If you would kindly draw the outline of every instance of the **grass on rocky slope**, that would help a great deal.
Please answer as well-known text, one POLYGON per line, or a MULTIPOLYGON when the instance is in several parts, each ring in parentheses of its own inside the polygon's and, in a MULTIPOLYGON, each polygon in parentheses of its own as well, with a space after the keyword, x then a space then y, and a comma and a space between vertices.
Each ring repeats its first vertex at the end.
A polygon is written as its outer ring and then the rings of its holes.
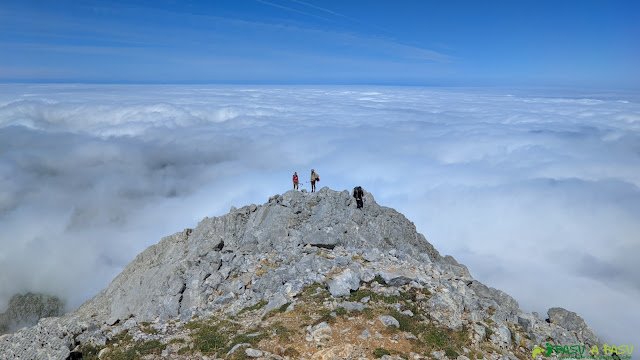
POLYGON ((157 340, 153 340, 141 342, 136 342, 132 341, 132 337, 125 332, 124 332, 112 338, 105 347, 96 347, 89 345, 84 345, 81 349, 83 360, 93 360, 98 359, 98 355, 101 350, 106 347, 109 348, 108 353, 101 359, 116 360, 133 360, 140 359, 144 356, 153 354, 154 355, 159 355, 166 346, 157 340), (117 343, 117 347, 113 346, 117 343))
MULTIPOLYGON (((484 354, 498 351, 485 341, 478 349, 471 346, 471 332, 466 326, 457 331, 449 330, 430 320, 423 304, 432 296, 428 290, 411 288, 397 293, 394 288, 385 287, 382 279, 376 279, 377 284, 373 282, 365 283, 360 289, 341 299, 333 299, 323 284, 314 284, 306 287, 296 296, 292 311, 289 303, 262 316, 266 302, 262 301, 239 312, 236 316, 202 319, 195 319, 179 327, 182 337, 160 335, 147 324, 141 324, 139 331, 157 340, 134 342, 127 334, 121 334, 106 345, 109 349, 106 359, 138 359, 158 356, 168 346, 175 357, 187 359, 199 355, 227 359, 244 359, 246 346, 269 352, 289 359, 308 358, 322 349, 346 347, 367 358, 379 358, 388 354, 408 359, 412 353, 428 356, 434 351, 443 351, 448 358, 454 359, 463 353, 472 360, 485 358, 484 354), (331 338, 321 343, 306 340, 307 328, 323 322, 328 323, 332 330, 331 338), (338 306, 344 301, 361 302, 369 297, 364 311, 350 311, 338 306), (398 321, 399 327, 385 327, 377 317, 381 315, 391 315, 398 321), (232 354, 226 355, 238 344, 242 344, 232 354)), ((96 359, 99 348, 84 347, 82 359, 96 359)))

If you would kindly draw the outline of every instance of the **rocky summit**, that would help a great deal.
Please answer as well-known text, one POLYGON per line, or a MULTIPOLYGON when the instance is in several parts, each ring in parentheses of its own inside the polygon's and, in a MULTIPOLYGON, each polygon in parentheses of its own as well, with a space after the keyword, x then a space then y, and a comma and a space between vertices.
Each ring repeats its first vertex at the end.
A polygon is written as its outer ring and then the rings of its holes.
POLYGON ((266 204, 234 208, 226 215, 204 219, 195 227, 166 237, 140 254, 102 291, 75 311, 59 317, 43 318, 34 326, 0 337, 0 359, 419 359, 524 359, 530 357, 535 347, 546 343, 595 345, 602 343, 577 314, 560 308, 550 309, 547 318, 521 311, 517 301, 505 293, 474 280, 466 267, 449 256, 442 256, 416 229, 413 223, 393 209, 378 205, 371 194, 365 191, 364 208, 357 208, 355 200, 348 191, 334 191, 324 187, 319 192, 293 191, 271 197, 266 204))

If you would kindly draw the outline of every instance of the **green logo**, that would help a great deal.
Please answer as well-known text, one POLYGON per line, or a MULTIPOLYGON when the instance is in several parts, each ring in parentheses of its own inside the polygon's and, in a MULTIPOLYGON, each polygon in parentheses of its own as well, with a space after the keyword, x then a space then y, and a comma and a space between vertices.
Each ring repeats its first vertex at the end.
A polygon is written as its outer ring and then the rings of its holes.
POLYGON ((587 354, 585 345, 557 345, 547 343, 544 348, 536 345, 532 353, 532 358, 536 359, 537 355, 541 355, 548 357, 555 353, 556 356, 560 359, 581 359, 604 360, 614 360, 631 359, 631 355, 633 351, 633 345, 623 345, 613 346, 606 344, 601 346, 600 348, 595 344, 587 354))
POLYGON ((538 346, 536 346, 532 353, 532 357, 535 359, 538 354, 540 354, 544 353, 544 349, 538 346))

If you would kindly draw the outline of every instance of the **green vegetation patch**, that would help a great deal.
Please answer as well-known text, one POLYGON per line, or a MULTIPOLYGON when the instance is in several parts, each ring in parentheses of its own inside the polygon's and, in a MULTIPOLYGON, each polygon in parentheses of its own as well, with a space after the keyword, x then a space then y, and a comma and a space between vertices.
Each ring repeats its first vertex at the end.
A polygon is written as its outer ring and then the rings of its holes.
POLYGON ((291 335, 291 334, 295 332, 291 330, 286 327, 279 322, 277 322, 269 327, 267 330, 271 333, 276 336, 281 340, 289 340, 291 335))
POLYGON ((415 342, 414 351, 428 354, 435 350, 444 350, 450 354, 462 352, 462 348, 470 346, 469 332, 465 325, 459 331, 454 331, 441 327, 435 323, 425 323, 416 319, 407 316, 403 314, 392 314, 397 319, 400 324, 401 330, 413 333, 419 340, 415 342))
POLYGON ((385 281, 380 275, 376 275, 373 280, 370 281, 366 283, 366 284, 370 286, 373 282, 376 282, 384 286, 388 286, 385 281))
POLYGON ((362 289, 351 293, 348 299, 348 301, 356 302, 360 302, 364 297, 370 297, 370 301, 377 302, 382 302, 386 304, 394 304, 399 303, 404 301, 402 296, 389 295, 379 294, 367 289, 362 289))
POLYGON ((216 353, 227 345, 229 339, 226 334, 222 331, 218 325, 204 325, 194 331, 193 336, 194 348, 200 351, 204 354, 209 354, 216 353))
POLYGON ((238 314, 239 315, 243 314, 243 313, 257 310, 262 308, 268 304, 269 303, 265 300, 262 300, 257 303, 251 306, 245 308, 241 310, 238 314))
POLYGON ((325 322, 329 324, 331 324, 335 323, 336 319, 335 317, 331 316, 331 311, 324 308, 320 310, 320 317, 313 322, 311 326, 315 326, 323 322, 325 322))
POLYGON ((288 347, 284 352, 284 354, 282 355, 287 356, 293 358, 299 358, 300 354, 296 349, 292 347, 288 347))
POLYGON ((485 329, 485 340, 488 341, 490 340, 491 335, 495 334, 494 333, 494 331, 490 328, 488 327, 483 325, 485 329))
POLYGON ((262 319, 263 321, 277 314, 284 313, 291 303, 289 301, 278 308, 270 311, 266 314, 264 315, 262 319))
POLYGON ((481 347, 482 351, 483 351, 486 353, 500 353, 498 350, 491 346, 487 344, 482 344, 481 347))
POLYGON ((419 330, 426 344, 431 347, 438 349, 444 349, 448 344, 450 340, 449 334, 442 328, 435 326, 432 322, 421 328, 419 330))
POLYGON ((386 355, 390 355, 390 352, 387 350, 383 348, 377 348, 373 351, 373 355, 377 358, 380 358, 386 355))
POLYGON ((98 358, 98 353, 105 347, 93 347, 95 346, 88 344, 86 344, 81 347, 80 351, 82 355, 82 359, 85 360, 97 360, 98 358))
POLYGON ((326 288, 324 284, 314 283, 303 288, 297 296, 298 299, 312 299, 316 303, 320 304, 329 297, 330 293, 326 288))
POLYGON ((142 332, 149 334, 157 335, 159 332, 156 328, 152 327, 150 323, 146 322, 142 322, 144 323, 141 323, 141 328, 140 328, 142 332))
POLYGON ((339 308, 335 309, 335 312, 337 316, 346 316, 348 312, 344 307, 337 307, 339 308))
MULTIPOLYGON (((134 343, 130 346, 123 348, 120 347, 111 349, 108 354, 108 358, 112 360, 135 360, 147 355, 159 355, 166 346, 157 340, 152 340, 146 342, 138 343, 134 343)), ((84 360, 84 353, 83 358, 84 360)))
POLYGON ((254 345, 267 336, 265 331, 258 328, 252 329, 244 334, 237 334, 241 330, 240 326, 229 321, 216 319, 212 319, 210 322, 196 321, 185 324, 185 328, 191 330, 193 345, 192 351, 199 351, 203 354, 222 354, 227 352, 235 345, 241 343, 247 343, 254 345))
POLYGON ((454 349, 450 348, 446 348, 445 351, 445 355, 451 359, 455 359, 460 355, 454 349))

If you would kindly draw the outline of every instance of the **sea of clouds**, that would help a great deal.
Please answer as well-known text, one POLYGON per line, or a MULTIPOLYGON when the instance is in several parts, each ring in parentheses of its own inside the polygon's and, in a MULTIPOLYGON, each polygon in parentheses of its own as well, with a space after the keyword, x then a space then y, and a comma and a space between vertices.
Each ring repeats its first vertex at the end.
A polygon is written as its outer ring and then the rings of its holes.
POLYGON ((266 203, 269 196, 289 190, 294 170, 306 182, 312 167, 322 176, 319 185, 339 190, 362 186, 381 204, 403 212, 442 254, 450 254, 469 267, 473 277, 514 296, 525 311, 536 311, 545 317, 547 308, 560 305, 581 315, 600 337, 613 344, 632 344, 640 338, 640 265, 640 94, 615 92, 377 87, 304 87, 112 85, 1 85, 0 94, 0 312, 4 311, 12 294, 35 291, 59 295, 73 309, 105 287, 137 254, 165 236, 196 225, 203 217, 223 215, 232 206, 266 203))

